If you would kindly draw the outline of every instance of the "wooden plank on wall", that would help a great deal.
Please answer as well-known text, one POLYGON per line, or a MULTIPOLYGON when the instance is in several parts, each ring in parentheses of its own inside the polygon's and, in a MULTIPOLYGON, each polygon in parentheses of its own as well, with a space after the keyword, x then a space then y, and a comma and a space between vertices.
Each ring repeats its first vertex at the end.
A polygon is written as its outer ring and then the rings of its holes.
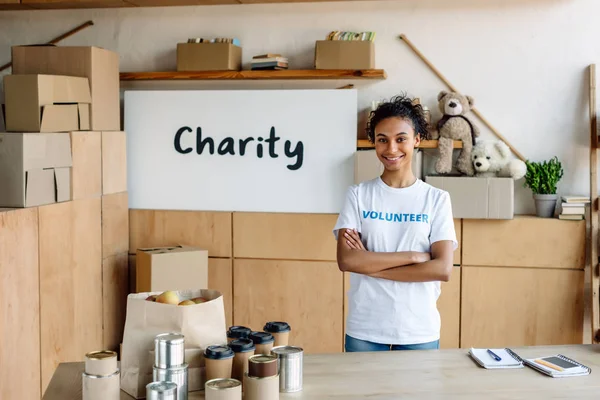
POLYGON ((336 261, 336 242, 332 232, 338 216, 332 214, 254 213, 234 212, 233 216, 234 258, 256 258, 275 259, 336 261))
POLYGON ((461 275, 462 269, 458 267, 453 268, 451 277, 449 281, 441 283, 441 294, 438 300, 437 304, 441 320, 441 327, 440 348, 459 348, 460 326, 460 307, 461 285, 461 275))
POLYGON ((41 398, 40 375, 40 314, 38 252, 38 208, 29 208, 10 211, 0 211, 0 337, 2 341, 0 352, 0 399, 37 399, 41 398))
POLYGON ((232 254, 232 217, 230 212, 183 211, 157 210, 144 210, 130 209, 130 243, 129 254, 135 254, 137 248, 182 245, 195 246, 209 251, 209 257, 222 257, 229 258, 232 254))
POLYGON ((56 367, 60 362, 71 361, 83 361, 87 352, 101 349, 103 344, 102 321, 103 315, 101 247, 101 198, 96 198, 48 205, 39 208, 40 289, 42 391, 44 391, 56 367))
POLYGON ((210 289, 217 290, 223 294, 226 322, 228 327, 233 325, 233 268, 231 259, 209 258, 208 283, 210 289))
POLYGON ((494 347, 574 344, 582 344, 583 316, 583 295, 584 271, 552 269, 463 266, 461 310, 461 347, 494 347))
POLYGON ((126 314, 127 296, 129 293, 129 282, 128 255, 126 252, 121 254, 116 255, 105 258, 102 263, 103 328, 103 349, 119 351, 119 346, 122 341, 126 314))
POLYGON ((261 330, 268 321, 286 321, 291 325, 290 344, 301 346, 307 353, 342 352, 343 318, 343 275, 334 262, 306 261, 293 261, 234 259, 234 324, 247 326, 254 330, 261 330))
POLYGON ((454 265, 460 265, 462 261, 462 220, 460 219, 454 219, 454 223, 456 236, 458 242, 458 246, 454 253, 454 257, 453 261, 454 265))
POLYGON ((462 265, 492 266, 512 266, 550 268, 584 269, 585 265, 586 237, 586 221, 566 221, 555 218, 539 218, 531 216, 515 216, 514 220, 475 220, 467 219, 463 220, 463 240, 462 265))
POLYGON ((128 196, 128 192, 119 193, 102 196, 102 255, 103 259, 112 256, 128 252, 129 248, 129 219, 128 196))

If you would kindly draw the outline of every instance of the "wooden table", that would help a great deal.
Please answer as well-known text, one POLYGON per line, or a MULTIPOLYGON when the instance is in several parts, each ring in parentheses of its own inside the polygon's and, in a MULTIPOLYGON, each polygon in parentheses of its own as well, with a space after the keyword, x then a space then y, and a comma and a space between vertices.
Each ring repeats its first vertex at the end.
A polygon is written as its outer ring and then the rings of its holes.
MULTIPOLYGON (((372 353, 347 353, 304 355, 304 387, 302 392, 291 394, 281 394, 280 399, 434 399, 517 399, 530 400, 535 398, 550 399, 562 398, 585 399, 600 399, 600 345, 568 345, 560 346, 512 347, 521 357, 530 358, 553 355, 558 353, 574 359, 592 369, 592 373, 587 376, 560 378, 550 378, 528 367, 521 369, 487 370, 480 367, 467 355, 467 349, 434 350, 372 353)), ((84 363, 64 363, 59 365, 44 396, 43 400, 81 400, 81 375, 84 363)), ((190 392, 189 400, 204 399, 203 392, 190 392)), ((122 391, 121 400, 133 399, 122 391)))

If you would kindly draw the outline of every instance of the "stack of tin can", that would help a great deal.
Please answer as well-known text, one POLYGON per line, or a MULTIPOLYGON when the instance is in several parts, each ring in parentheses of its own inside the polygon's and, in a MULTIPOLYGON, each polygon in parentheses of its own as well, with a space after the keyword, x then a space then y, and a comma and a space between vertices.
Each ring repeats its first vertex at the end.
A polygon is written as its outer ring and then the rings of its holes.
POLYGON ((117 365, 117 356, 116 352, 105 350, 87 353, 85 356, 85 371, 82 375, 82 400, 120 400, 120 372, 117 365))
POLYGON ((176 333, 165 333, 155 336, 155 360, 153 368, 153 382, 147 386, 147 397, 158 400, 188 400, 188 365, 185 361, 185 356, 184 335, 176 333), (175 383, 177 386, 174 392, 171 387, 165 387, 165 385, 152 385, 160 382, 164 383, 167 382, 175 383))

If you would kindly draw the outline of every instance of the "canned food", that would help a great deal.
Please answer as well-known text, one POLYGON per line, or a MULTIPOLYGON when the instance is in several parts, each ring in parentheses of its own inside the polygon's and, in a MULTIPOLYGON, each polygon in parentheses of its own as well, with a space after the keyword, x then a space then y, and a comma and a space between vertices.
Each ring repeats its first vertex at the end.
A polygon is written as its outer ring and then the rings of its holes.
POLYGON ((207 381, 205 385, 205 400, 242 400, 242 383, 236 379, 226 378, 222 379, 220 378, 207 381))
POLYGON ((244 400, 279 400, 279 376, 277 375, 262 378, 256 377, 250 377, 247 373, 244 377, 244 400))
POLYGON ((176 333, 165 333, 155 336, 155 366, 159 368, 165 368, 178 367, 184 364, 185 358, 184 335, 176 333))
POLYGON ((106 376, 114 374, 117 370, 117 353, 109 350, 103 350, 99 351, 88 352, 85 356, 85 372, 90 375, 101 376, 106 376))
POLYGON ((267 377, 277 375, 277 363, 278 359, 277 355, 258 354, 250 357, 248 361, 249 365, 248 370, 248 375, 251 377, 267 377))
POLYGON ((177 400, 177 384, 170 382, 153 382, 146 385, 146 400, 177 400))
POLYGON ((82 400, 120 400, 120 371, 118 370, 109 376, 99 376, 82 373, 82 400))
POLYGON ((172 382, 177 384, 177 400, 187 400, 188 396, 188 364, 183 365, 178 367, 173 367, 165 369, 154 366, 153 369, 153 380, 159 382, 172 382))
POLYGON ((281 346, 279 347, 275 347, 271 350, 271 354, 277 355, 278 359, 278 368, 279 376, 280 392, 296 392, 302 390, 303 380, 303 348, 292 346, 281 346))

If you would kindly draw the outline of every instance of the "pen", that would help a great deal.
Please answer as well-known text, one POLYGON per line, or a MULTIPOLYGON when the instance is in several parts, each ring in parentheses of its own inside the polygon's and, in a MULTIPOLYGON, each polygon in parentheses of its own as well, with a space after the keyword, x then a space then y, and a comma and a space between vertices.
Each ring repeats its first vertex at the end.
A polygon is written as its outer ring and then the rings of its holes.
POLYGON ((487 349, 487 352, 497 361, 501 361, 501 358, 489 349, 487 349))

